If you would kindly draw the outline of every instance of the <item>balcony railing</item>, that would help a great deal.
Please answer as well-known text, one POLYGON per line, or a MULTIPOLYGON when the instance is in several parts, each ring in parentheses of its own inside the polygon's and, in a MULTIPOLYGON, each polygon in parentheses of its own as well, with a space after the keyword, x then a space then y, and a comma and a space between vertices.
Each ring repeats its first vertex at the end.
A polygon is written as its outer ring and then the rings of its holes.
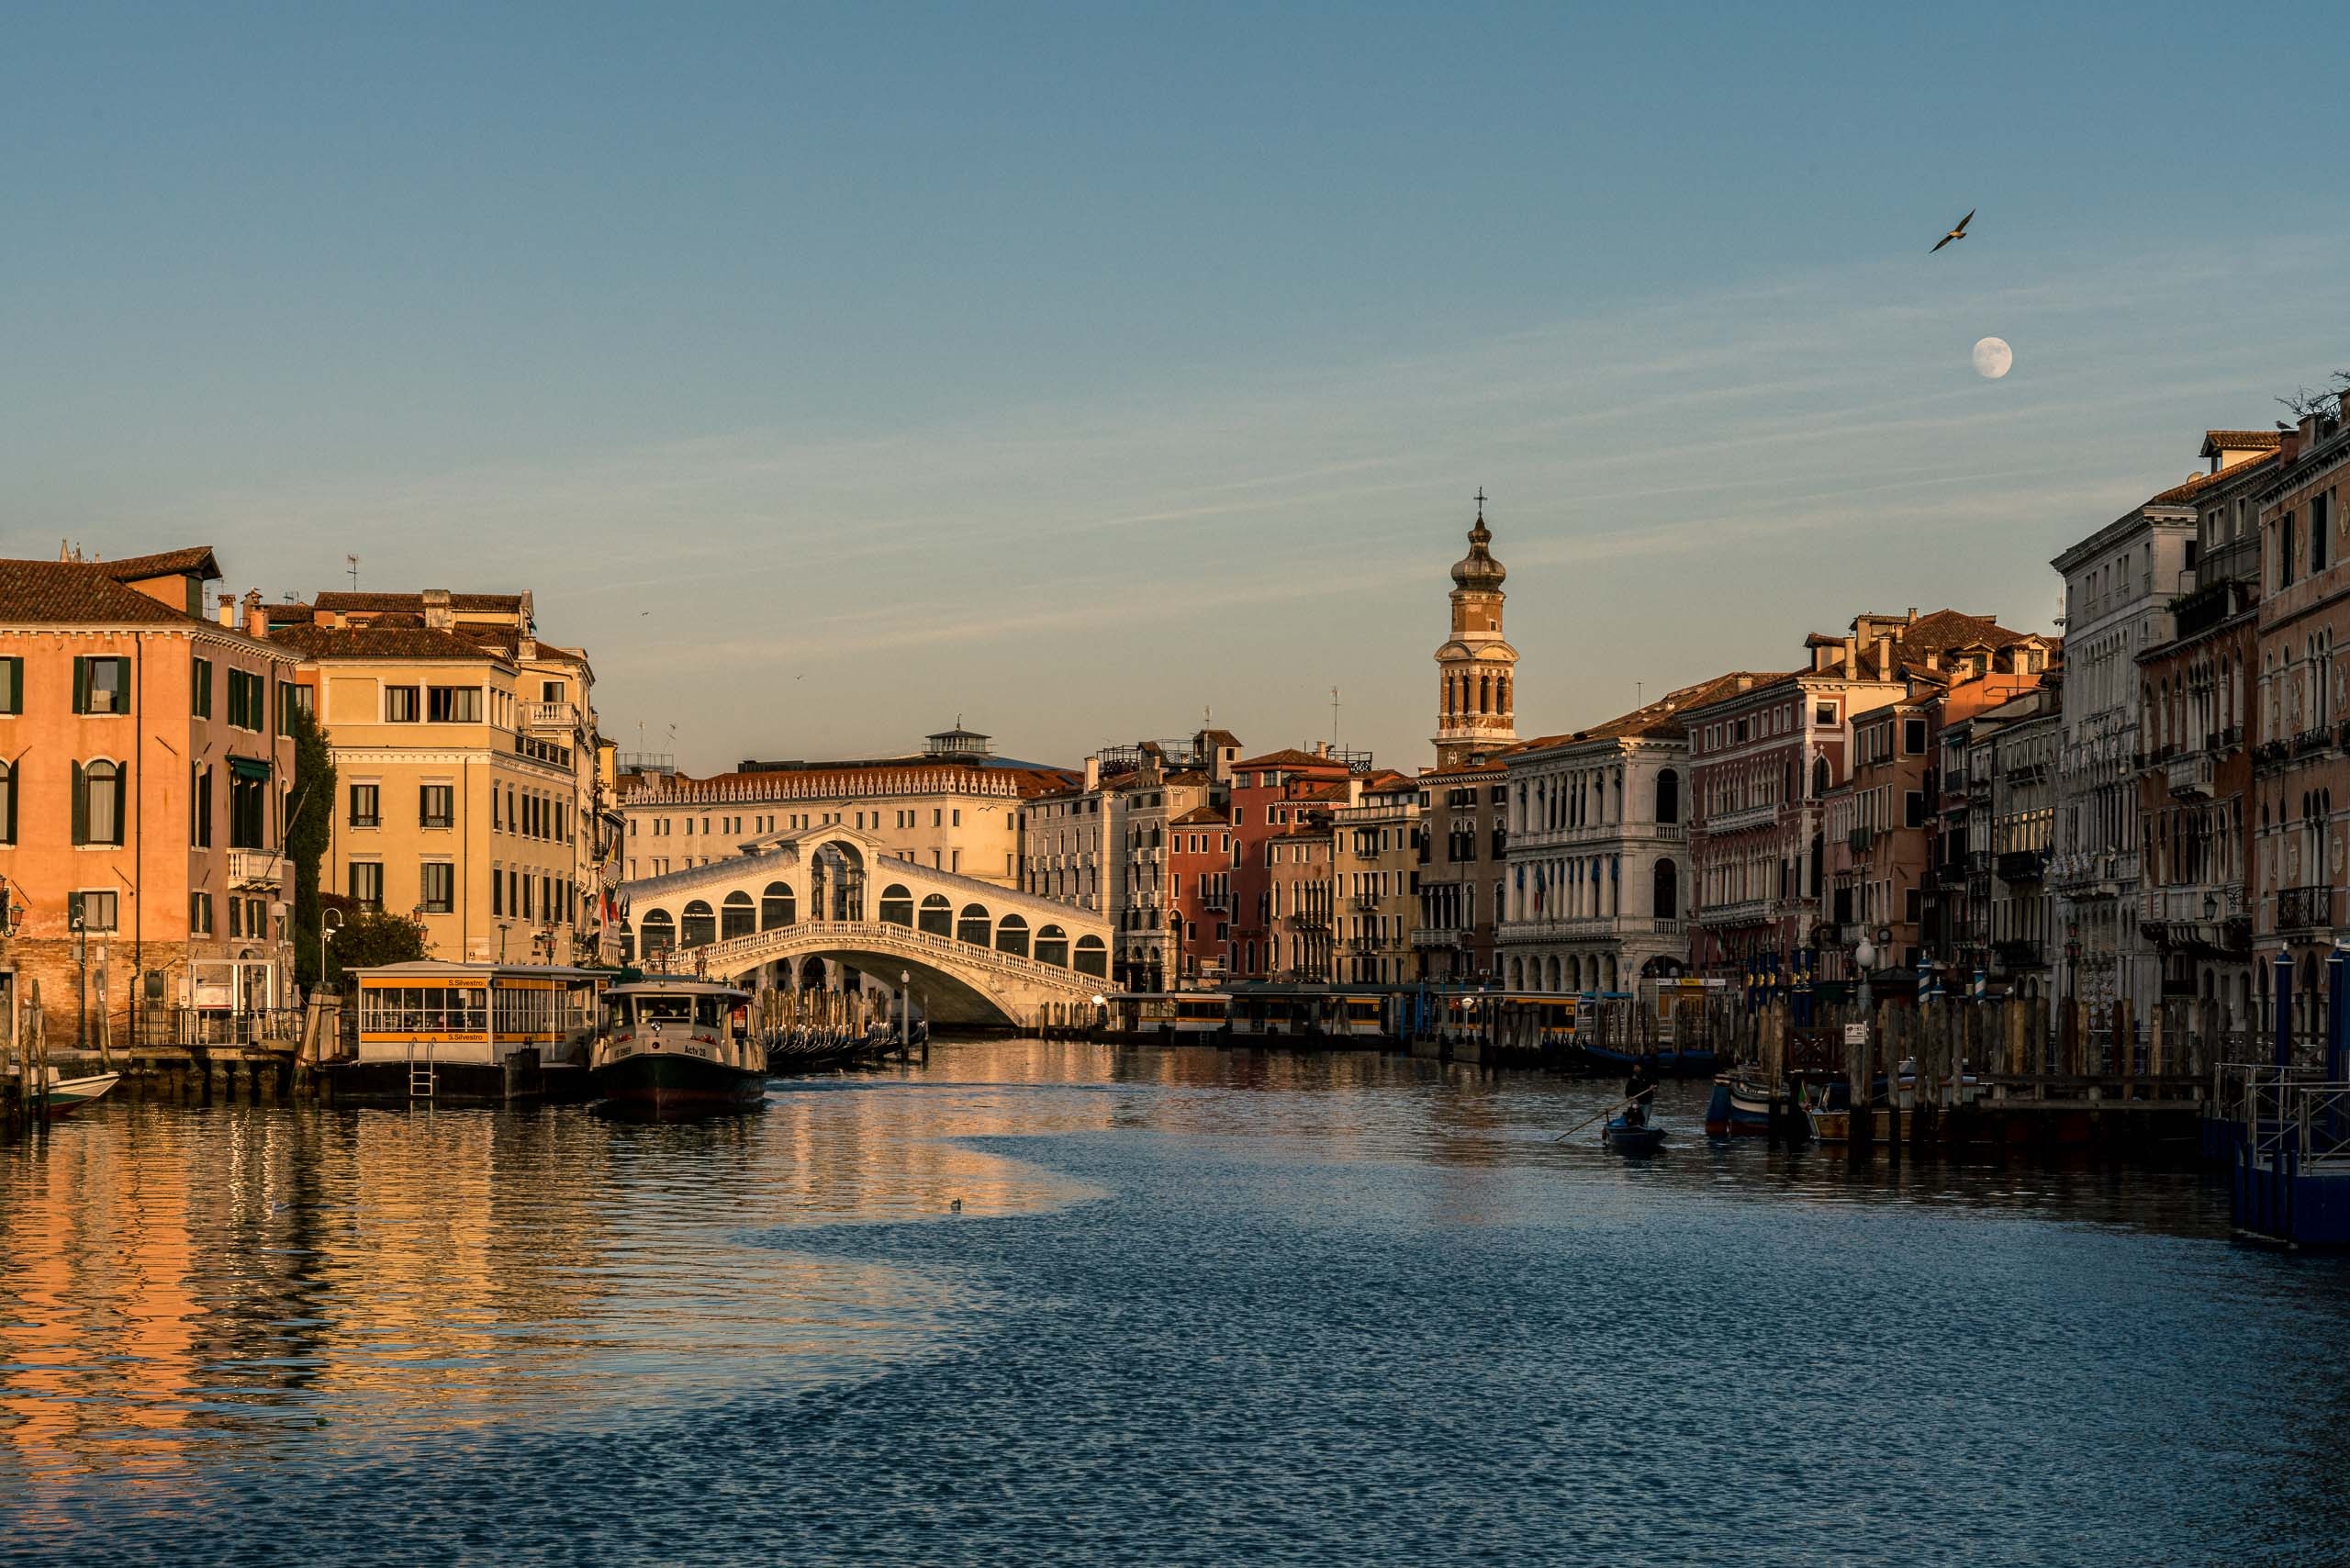
POLYGON ((1463 945, 1466 934, 1457 929, 1423 927, 1416 926, 1410 929, 1409 939, 1413 948, 1457 948, 1463 945))
POLYGON ((1703 825, 1706 831, 1712 834, 1720 834, 1776 823, 1779 806, 1774 802, 1713 813, 1707 818, 1703 825))
POLYGON ((1718 926, 1763 924, 1771 919, 1773 908, 1773 900, 1757 898, 1703 907, 1697 916, 1698 924, 1707 926, 1718 926))
POLYGON ((1500 939, 1511 942, 1591 940, 1662 936, 1676 938, 1685 934, 1686 923, 1679 919, 1628 915, 1598 915, 1551 919, 1543 917, 1505 921, 1500 928, 1500 939))
POLYGON ((523 702, 520 705, 523 726, 528 729, 565 733, 574 733, 579 725, 579 713, 576 704, 567 700, 523 702))
POLYGON ((1999 853, 1996 857, 1995 871, 2001 880, 2012 883, 2041 881, 2045 874, 2045 852, 2037 850, 2013 850, 1999 853))
POLYGON ((2175 758, 2168 762, 2166 768, 2167 788, 2172 796, 2180 799, 2209 797, 2213 793, 2216 773, 2216 759, 2210 752, 2203 752, 2175 758))
POLYGON ((277 888, 282 880, 283 851, 231 848, 227 852, 229 879, 233 886, 243 889, 277 888))
POLYGON ((1370 893, 1359 893, 1351 895, 1349 900, 1350 907, 1360 912, 1375 912, 1380 908, 1382 901, 1380 895, 1370 893))
POLYGON ((1848 848, 1853 855, 1864 855, 1870 853, 1875 839, 1875 831, 1873 827, 1863 826, 1850 829, 1847 835, 1848 848))
POLYGON ((2296 931, 2332 926, 2334 889, 2328 885, 2313 885, 2279 890, 2277 897, 2276 927, 2279 931, 2296 931))

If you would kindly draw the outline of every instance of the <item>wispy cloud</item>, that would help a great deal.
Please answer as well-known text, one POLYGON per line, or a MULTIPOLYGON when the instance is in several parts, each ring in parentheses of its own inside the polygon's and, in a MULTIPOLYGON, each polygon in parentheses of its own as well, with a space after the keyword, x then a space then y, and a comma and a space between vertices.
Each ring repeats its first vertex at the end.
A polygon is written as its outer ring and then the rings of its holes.
MULTIPOLYGON (((1045 402, 895 429, 743 428, 545 465, 525 464, 210 497, 174 521, 254 561, 331 581, 346 540, 364 537, 375 581, 529 583, 555 634, 593 647, 621 725, 642 713, 675 715, 719 757, 792 742, 730 726, 775 719, 729 689, 804 664, 827 672, 813 704, 926 684, 1034 723, 1029 750, 1060 750, 1208 701, 1278 737, 1307 722, 1281 706, 1336 666, 1393 683, 1358 698, 1381 745, 1418 745, 1426 654, 1441 633, 1443 580, 1476 486, 1487 485, 1512 584, 1511 623, 1555 729, 1591 717, 1628 661, 1755 666, 1785 660, 1784 640, 1849 616, 1853 597, 1964 602, 2031 620, 2052 551, 2187 469, 2200 426, 2265 417, 2268 392, 2319 375, 2344 353, 2309 342, 2313 322, 2342 320, 2350 284, 2307 265, 2321 241, 2291 238, 2141 258, 2064 257, 2012 285, 1965 288, 1957 271, 1881 263, 1593 318, 1566 317, 1439 353, 1151 388, 1086 407, 1045 402), (1995 331, 2017 344, 2017 372, 1986 384, 1966 367, 1966 345, 1995 331), (319 540, 317 561, 286 562, 286 537, 319 540), (1046 706, 1024 672, 1048 661, 1055 684, 1046 706), (1574 654, 1599 641, 1605 617, 1606 668, 1574 654)), ((894 743, 904 713, 827 711, 827 728, 894 743)))

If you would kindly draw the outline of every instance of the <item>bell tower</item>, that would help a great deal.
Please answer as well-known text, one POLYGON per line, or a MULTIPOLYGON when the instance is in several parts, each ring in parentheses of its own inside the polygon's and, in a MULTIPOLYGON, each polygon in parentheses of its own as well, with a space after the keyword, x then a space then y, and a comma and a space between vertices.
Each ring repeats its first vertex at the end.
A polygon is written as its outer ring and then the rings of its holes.
POLYGON ((1450 635, 1434 655, 1439 668, 1439 729, 1434 739, 1438 767, 1451 767, 1514 743, 1515 664, 1518 655, 1503 636, 1505 567, 1489 553, 1492 535, 1483 517, 1484 494, 1479 489, 1476 520, 1468 535, 1470 553, 1452 567, 1450 635))

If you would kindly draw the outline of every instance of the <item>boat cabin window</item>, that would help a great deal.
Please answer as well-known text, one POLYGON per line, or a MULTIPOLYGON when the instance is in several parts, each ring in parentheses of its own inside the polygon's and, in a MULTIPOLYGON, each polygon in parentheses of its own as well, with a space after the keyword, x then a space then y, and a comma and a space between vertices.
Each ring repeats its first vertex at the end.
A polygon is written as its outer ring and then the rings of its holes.
POLYGON ((690 1023, 714 1028, 718 1024, 722 999, 712 996, 699 996, 681 994, 645 994, 618 999, 624 1021, 639 1022, 690 1023))
POLYGON ((362 989, 360 1027, 362 1034, 388 1035, 481 1035, 487 1027, 487 992, 482 986, 445 986, 386 987, 367 986, 362 989))

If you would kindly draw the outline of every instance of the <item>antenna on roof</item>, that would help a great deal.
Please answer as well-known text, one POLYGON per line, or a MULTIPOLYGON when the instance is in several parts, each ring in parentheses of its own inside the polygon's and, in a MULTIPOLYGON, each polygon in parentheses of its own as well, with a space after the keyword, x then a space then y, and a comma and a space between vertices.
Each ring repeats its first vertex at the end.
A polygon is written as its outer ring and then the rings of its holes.
POLYGON ((1644 706, 1644 683, 1636 679, 1636 709, 1644 706))
POLYGON ((352 590, 354 594, 358 591, 360 557, 355 554, 346 554, 347 571, 352 582, 352 590))
POLYGON ((1332 729, 1331 743, 1334 749, 1337 746, 1339 733, 1340 689, 1334 685, 1331 689, 1332 729))

